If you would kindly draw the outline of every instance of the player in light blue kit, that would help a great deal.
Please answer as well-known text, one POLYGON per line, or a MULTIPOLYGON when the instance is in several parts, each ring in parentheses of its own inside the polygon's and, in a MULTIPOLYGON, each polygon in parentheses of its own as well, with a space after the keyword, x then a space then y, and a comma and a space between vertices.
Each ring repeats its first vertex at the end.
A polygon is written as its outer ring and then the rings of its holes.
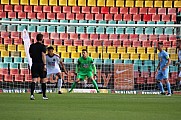
POLYGON ((161 81, 161 80, 165 80, 166 82, 167 87, 168 91, 168 92, 167 96, 171 96, 171 90, 170 83, 168 79, 169 75, 169 65, 171 61, 169 57, 169 54, 161 48, 163 48, 163 43, 159 42, 161 43, 158 43, 158 49, 160 52, 158 55, 159 61, 158 68, 157 66, 156 73, 157 74, 156 78, 158 85, 159 89, 160 88, 162 96, 163 95, 165 95, 165 93, 162 82, 161 81))

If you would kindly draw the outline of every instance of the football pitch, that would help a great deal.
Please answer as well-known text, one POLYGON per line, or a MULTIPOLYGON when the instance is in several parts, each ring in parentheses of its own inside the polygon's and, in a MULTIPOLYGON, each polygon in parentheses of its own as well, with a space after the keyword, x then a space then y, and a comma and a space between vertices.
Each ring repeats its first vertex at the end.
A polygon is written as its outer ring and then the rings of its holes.
POLYGON ((179 120, 181 117, 181 95, 174 95, 170 97, 155 95, 131 95, 109 94, 64 94, 60 95, 56 94, 48 94, 49 100, 42 100, 42 95, 36 93, 35 96, 36 100, 32 101, 29 100, 29 94, 0 94, 0 120, 157 120, 179 120))

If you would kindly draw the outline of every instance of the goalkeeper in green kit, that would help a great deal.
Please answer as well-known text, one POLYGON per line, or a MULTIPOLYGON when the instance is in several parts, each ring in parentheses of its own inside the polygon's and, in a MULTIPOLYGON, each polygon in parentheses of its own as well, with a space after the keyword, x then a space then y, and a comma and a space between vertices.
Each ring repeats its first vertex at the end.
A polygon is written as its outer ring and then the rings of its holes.
POLYGON ((73 82, 71 89, 69 92, 72 92, 73 88, 75 88, 77 82, 78 83, 80 81, 84 81, 86 77, 89 79, 91 79, 94 86, 97 91, 98 94, 99 92, 98 86, 95 80, 96 74, 96 68, 93 62, 93 59, 86 54, 88 54, 86 49, 83 49, 82 52, 82 58, 81 56, 78 60, 78 63, 76 67, 76 70, 77 80, 73 82), (94 76, 93 74, 94 71, 94 76))

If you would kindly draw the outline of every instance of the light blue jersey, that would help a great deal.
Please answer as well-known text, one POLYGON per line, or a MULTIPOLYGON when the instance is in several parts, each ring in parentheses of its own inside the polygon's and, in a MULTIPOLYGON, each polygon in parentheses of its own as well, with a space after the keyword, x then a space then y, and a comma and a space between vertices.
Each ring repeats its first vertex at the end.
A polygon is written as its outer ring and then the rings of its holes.
POLYGON ((162 50, 158 55, 158 56, 160 63, 160 70, 162 70, 166 65, 168 63, 169 55, 166 51, 162 50))

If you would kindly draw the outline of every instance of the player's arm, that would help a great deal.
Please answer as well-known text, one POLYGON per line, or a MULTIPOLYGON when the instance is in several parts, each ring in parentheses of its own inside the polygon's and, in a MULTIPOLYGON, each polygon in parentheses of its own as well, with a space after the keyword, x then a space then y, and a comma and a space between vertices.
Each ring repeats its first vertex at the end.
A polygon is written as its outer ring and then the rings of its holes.
POLYGON ((32 57, 32 45, 30 45, 29 52, 31 59, 32 57))
POLYGON ((65 72, 65 74, 68 74, 66 69, 65 66, 61 60, 60 59, 60 64, 65 72))
POLYGON ((168 67, 170 65, 171 61, 168 54, 165 55, 165 56, 168 61, 164 68, 164 69, 168 67))
POLYGON ((44 66, 44 69, 46 69, 46 47, 43 47, 42 50, 42 58, 44 66))
POLYGON ((159 61, 156 71, 157 72, 159 70, 160 66, 160 61, 159 61))

